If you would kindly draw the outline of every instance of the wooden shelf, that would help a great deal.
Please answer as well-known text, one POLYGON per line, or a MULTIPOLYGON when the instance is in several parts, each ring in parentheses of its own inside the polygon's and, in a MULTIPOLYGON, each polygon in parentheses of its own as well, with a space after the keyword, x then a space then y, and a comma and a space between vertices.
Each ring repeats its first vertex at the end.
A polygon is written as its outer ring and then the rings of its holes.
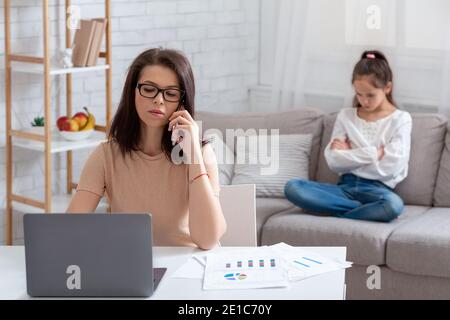
MULTIPOLYGON (((70 141, 65 139, 59 134, 57 129, 53 128, 51 135, 51 148, 50 153, 56 153, 82 149, 95 147, 103 142, 107 141, 106 137, 104 132, 99 131, 95 131, 86 139, 78 141, 70 141)), ((41 141, 36 141, 17 137, 13 137, 13 146, 27 149, 36 151, 45 152, 45 143, 41 141)), ((44 127, 38 128, 31 128, 27 130, 23 130, 23 132, 35 133, 43 135, 44 133, 44 127)))
MULTIPOLYGON (((78 73, 100 71, 104 70, 109 69, 109 65, 97 65, 90 67, 83 67, 61 68, 56 68, 52 67, 50 71, 50 75, 57 75, 78 73)), ((42 75, 44 72, 44 68, 42 64, 36 64, 24 62, 12 61, 11 66, 12 71, 17 72, 25 73, 36 74, 42 75)))
MULTIPOLYGON (((6 131, 11 139, 6 139, 5 154, 7 175, 6 180, 6 244, 11 246, 13 237, 13 224, 12 213, 13 209, 25 212, 65 212, 73 192, 73 162, 72 151, 95 147, 107 140, 105 132, 112 119, 112 59, 111 26, 111 0, 104 0, 105 16, 106 22, 104 50, 99 53, 100 64, 90 67, 82 67, 62 68, 52 64, 51 32, 50 27, 51 23, 49 0, 40 1, 42 11, 36 10, 37 15, 41 11, 42 21, 43 53, 38 56, 31 56, 13 53, 11 49, 11 0, 4 0, 4 18, 5 48, 4 52, 5 64, 5 105, 6 131), (72 100, 74 99, 72 90, 73 80, 72 73, 104 71, 105 79, 105 126, 95 126, 95 130, 89 138, 78 141, 68 141, 61 136, 56 128, 51 127, 47 137, 50 141, 49 149, 45 147, 44 127, 35 127, 22 130, 15 130, 12 125, 13 109, 12 88, 13 84, 12 77, 19 73, 34 74, 42 77, 43 87, 44 118, 50 119, 52 112, 51 106, 52 96, 52 76, 59 75, 65 76, 66 115, 72 114, 72 100), (45 161, 44 174, 45 186, 43 194, 33 196, 31 191, 25 197, 14 193, 13 156, 14 147, 43 152, 45 161), (67 195, 56 195, 52 190, 52 154, 66 151, 66 189, 67 195)), ((72 48, 71 30, 65 24, 65 48, 72 48)), ((71 0, 65 0, 65 17, 60 17, 67 21, 70 17, 71 0)), ((47 121, 48 126, 55 125, 47 121)))

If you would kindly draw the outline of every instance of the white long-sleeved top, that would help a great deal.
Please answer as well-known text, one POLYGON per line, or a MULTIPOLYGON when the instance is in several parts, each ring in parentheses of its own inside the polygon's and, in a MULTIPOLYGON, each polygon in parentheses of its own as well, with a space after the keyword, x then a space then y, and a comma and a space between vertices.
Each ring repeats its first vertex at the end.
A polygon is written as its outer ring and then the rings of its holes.
POLYGON ((338 114, 330 141, 325 149, 325 157, 329 167, 340 175, 347 173, 352 173, 362 178, 381 181, 389 187, 393 188, 400 182, 405 179, 408 173, 408 164, 410 156, 412 121, 411 115, 407 112, 398 109, 388 116, 373 122, 369 122, 359 117, 356 108, 345 108, 338 114), (352 150, 331 150, 331 144, 334 139, 346 140, 347 136, 351 143, 352 150), (384 146, 384 157, 378 161, 378 148, 384 146))

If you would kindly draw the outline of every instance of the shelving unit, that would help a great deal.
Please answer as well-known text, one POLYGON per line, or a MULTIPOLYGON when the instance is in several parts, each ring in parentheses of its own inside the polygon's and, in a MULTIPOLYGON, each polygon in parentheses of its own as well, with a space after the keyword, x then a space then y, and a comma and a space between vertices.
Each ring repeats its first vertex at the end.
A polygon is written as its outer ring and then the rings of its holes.
MULTIPOLYGON (((11 54, 10 37, 10 0, 4 0, 5 44, 5 79, 6 123, 6 245, 12 245, 13 235, 13 208, 18 209, 24 206, 38 208, 29 212, 43 212, 48 213, 52 212, 52 190, 51 185, 52 179, 51 175, 52 171, 51 154, 61 152, 67 152, 67 183, 66 190, 69 197, 76 185, 73 181, 72 172, 72 151, 95 146, 106 140, 106 136, 111 121, 112 91, 111 46, 111 19, 110 0, 105 0, 105 17, 107 21, 105 33, 105 50, 99 53, 99 58, 103 59, 104 63, 93 67, 55 68, 51 66, 50 57, 51 57, 50 38, 49 0, 42 0, 43 36, 43 57, 11 54), (106 100, 105 104, 106 120, 106 126, 96 125, 94 134, 88 139, 75 142, 63 140, 51 125, 56 121, 51 119, 51 76, 66 74, 66 116, 72 116, 72 73, 89 72, 105 70, 105 80, 106 100), (44 86, 44 110, 45 126, 40 130, 13 130, 12 125, 12 72, 22 72, 42 75, 44 86), (13 146, 45 153, 45 195, 43 201, 13 193, 13 146)), ((71 31, 65 24, 65 45, 68 49, 72 46, 71 31)), ((68 9, 71 5, 71 0, 65 0, 66 22, 70 18, 68 9)))
MULTIPOLYGON (((99 71, 108 69, 110 65, 95 65, 97 66, 79 68, 81 67, 63 68, 50 68, 50 75, 72 74, 75 73, 84 72, 99 71)), ((36 74, 44 74, 44 65, 30 65, 29 63, 12 61, 11 66, 14 72, 31 73, 36 74)))

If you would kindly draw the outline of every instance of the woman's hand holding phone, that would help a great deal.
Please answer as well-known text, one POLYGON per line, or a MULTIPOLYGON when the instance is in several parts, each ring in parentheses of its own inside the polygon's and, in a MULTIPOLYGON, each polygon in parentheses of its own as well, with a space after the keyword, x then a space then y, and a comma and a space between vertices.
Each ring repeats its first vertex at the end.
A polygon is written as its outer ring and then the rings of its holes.
POLYGON ((194 163, 192 157, 197 154, 201 154, 201 147, 199 137, 199 128, 197 124, 187 110, 182 107, 181 106, 180 110, 176 111, 170 116, 169 121, 168 130, 172 132, 172 144, 179 144, 183 152, 186 156, 189 163, 194 163))

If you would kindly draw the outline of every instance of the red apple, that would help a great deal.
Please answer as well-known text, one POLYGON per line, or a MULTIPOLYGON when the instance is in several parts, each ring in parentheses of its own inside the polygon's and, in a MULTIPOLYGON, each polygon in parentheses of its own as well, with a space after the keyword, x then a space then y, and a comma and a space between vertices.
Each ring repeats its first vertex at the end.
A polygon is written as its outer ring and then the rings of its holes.
POLYGON ((88 121, 88 117, 85 113, 81 112, 77 112, 72 118, 73 120, 77 121, 80 129, 84 127, 87 123, 88 121))
POLYGON ((62 126, 62 130, 65 131, 78 131, 79 129, 79 125, 77 121, 73 119, 69 119, 69 120, 65 122, 62 126))
POLYGON ((62 128, 65 122, 66 123, 69 119, 69 118, 65 116, 61 116, 61 117, 57 119, 57 126, 59 130, 63 130, 62 128))

